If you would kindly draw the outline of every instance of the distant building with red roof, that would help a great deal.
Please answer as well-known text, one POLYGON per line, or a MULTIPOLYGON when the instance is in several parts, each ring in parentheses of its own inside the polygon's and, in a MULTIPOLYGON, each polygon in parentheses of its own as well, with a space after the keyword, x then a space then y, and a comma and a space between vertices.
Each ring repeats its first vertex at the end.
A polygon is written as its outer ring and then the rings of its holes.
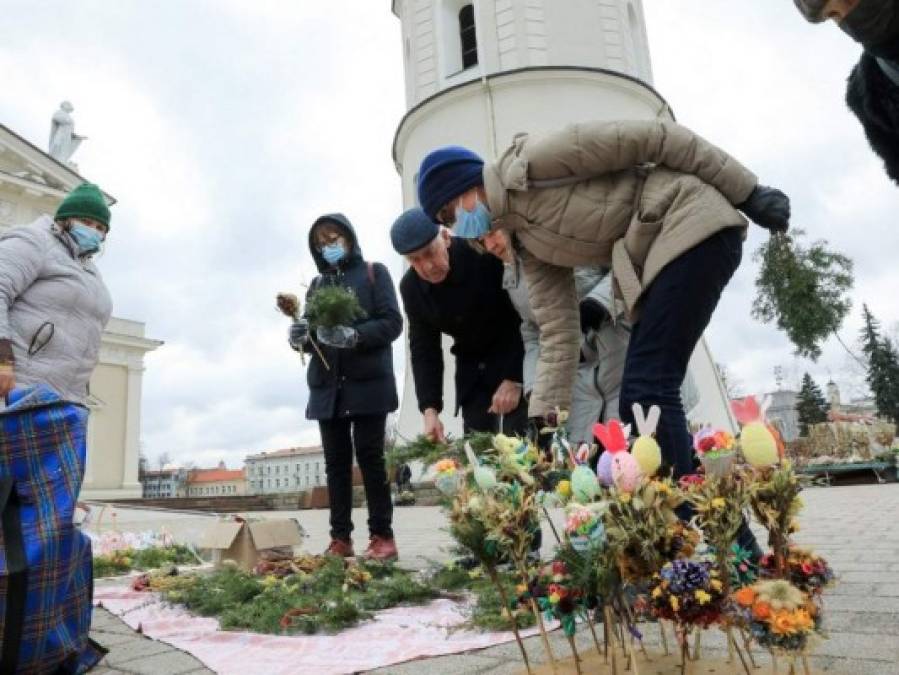
POLYGON ((191 497, 247 495, 247 483, 244 469, 232 470, 227 469, 224 462, 220 462, 217 468, 211 469, 194 469, 189 472, 187 480, 187 495, 191 497))

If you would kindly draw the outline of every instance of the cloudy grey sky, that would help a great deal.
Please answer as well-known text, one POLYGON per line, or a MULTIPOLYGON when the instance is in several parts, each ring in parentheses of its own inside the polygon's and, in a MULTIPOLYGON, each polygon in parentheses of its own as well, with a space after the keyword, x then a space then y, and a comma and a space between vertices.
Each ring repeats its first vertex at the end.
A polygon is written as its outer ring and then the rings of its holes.
MULTIPOLYGON (((167 343, 146 360, 143 443, 150 458, 162 453, 202 465, 224 460, 237 467, 246 453, 317 441, 316 426, 303 418, 307 393, 302 368, 285 343, 286 320, 272 309, 275 292, 298 288, 314 271, 305 242, 308 225, 321 213, 341 209, 356 225, 367 257, 388 262, 397 280, 402 266, 389 247, 387 229, 400 208, 400 185, 390 157, 393 132, 405 109, 399 25, 386 0, 272 1, 213 0, 107 1, 4 0, 0 49, 0 121, 45 148, 50 116, 64 97, 73 101, 77 132, 89 137, 75 157, 84 174, 117 197, 111 241, 100 263, 121 317, 146 321, 148 334, 167 343)), ((856 260, 856 307, 841 334, 854 342, 862 300, 889 326, 899 322, 896 209, 899 192, 888 181, 842 101, 845 79, 860 50, 833 27, 811 27, 798 16, 790 1, 644 0, 656 86, 671 103, 679 120, 740 158, 767 183, 783 188, 793 199, 794 223, 856 260)), ((846 352, 832 339, 817 365, 794 357, 786 337, 750 318, 756 268, 750 257, 765 233, 754 227, 742 267, 727 290, 707 336, 718 360, 726 363, 748 392, 773 388, 773 367, 782 366, 791 382, 808 369, 822 384, 831 376, 849 388, 858 379, 848 372, 846 352)))

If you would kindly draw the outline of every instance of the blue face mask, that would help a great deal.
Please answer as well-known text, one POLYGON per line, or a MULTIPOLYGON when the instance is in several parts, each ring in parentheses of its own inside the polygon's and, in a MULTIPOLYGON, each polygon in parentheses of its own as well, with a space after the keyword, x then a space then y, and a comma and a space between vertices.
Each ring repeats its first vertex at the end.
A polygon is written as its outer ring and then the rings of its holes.
POLYGON ((489 212, 483 204, 478 199, 474 211, 468 211, 460 205, 456 209, 455 213, 456 219, 452 229, 455 236, 467 239, 477 239, 485 235, 491 230, 492 218, 489 212))
POLYGON ((80 255, 88 255, 99 251, 104 236, 97 230, 74 220, 71 224, 68 232, 78 247, 80 255))
POLYGON ((334 243, 323 246, 321 250, 322 255, 328 264, 333 266, 337 264, 345 257, 346 253, 345 249, 341 243, 334 243))

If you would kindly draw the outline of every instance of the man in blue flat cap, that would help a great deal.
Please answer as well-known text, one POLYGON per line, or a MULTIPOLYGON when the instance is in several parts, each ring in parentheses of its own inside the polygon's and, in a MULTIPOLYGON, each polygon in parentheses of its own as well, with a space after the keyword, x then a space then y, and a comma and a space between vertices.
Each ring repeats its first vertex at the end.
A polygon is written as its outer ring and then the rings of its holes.
POLYGON ((503 432, 524 434, 527 423, 526 406, 522 397, 522 370, 524 353, 520 330, 520 319, 502 286, 503 264, 495 257, 478 253, 466 242, 450 236, 449 230, 436 224, 418 207, 402 213, 390 230, 393 247, 411 266, 400 281, 400 290, 409 323, 410 354, 417 399, 423 418, 423 434, 435 440, 445 440, 442 421, 444 372, 442 334, 453 337, 452 353, 455 357, 456 415, 461 408, 465 431, 499 431, 501 417, 503 432))

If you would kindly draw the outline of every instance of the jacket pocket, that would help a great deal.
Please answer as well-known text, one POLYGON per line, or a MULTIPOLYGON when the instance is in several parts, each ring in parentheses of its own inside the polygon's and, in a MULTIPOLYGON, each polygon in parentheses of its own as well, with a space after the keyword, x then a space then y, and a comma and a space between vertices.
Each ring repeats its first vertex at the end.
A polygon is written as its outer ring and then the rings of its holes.
POLYGON ((633 265, 642 267, 652 244, 658 235, 663 225, 663 220, 644 221, 635 217, 631 223, 624 237, 625 247, 633 265))

